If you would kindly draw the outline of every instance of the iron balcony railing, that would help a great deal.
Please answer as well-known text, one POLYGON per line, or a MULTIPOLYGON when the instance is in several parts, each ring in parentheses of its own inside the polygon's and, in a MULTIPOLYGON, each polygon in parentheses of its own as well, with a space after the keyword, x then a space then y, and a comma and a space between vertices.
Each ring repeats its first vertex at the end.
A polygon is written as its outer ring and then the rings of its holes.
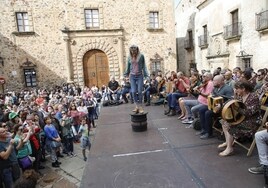
POLYGON ((198 43, 199 47, 207 47, 208 46, 207 35, 202 35, 198 37, 198 43))
POLYGON ((268 10, 267 10, 265 11, 264 11, 260 13, 256 14, 256 30, 258 31, 266 29, 268 29, 268 10))
POLYGON ((187 39, 185 39, 184 42, 184 48, 188 50, 193 49, 193 40, 187 39))
POLYGON ((224 38, 225 40, 230 39, 237 37, 240 37, 241 35, 241 22, 237 22, 235 23, 234 23, 230 25, 224 26, 224 38))

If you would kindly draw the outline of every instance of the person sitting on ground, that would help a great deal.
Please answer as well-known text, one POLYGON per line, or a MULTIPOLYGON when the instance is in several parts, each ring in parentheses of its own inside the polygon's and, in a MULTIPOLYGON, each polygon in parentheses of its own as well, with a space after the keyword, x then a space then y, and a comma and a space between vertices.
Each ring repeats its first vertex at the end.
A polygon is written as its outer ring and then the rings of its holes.
POLYGON ((147 85, 146 83, 145 90, 143 91, 144 97, 144 102, 146 102, 146 106, 150 106, 151 104, 151 96, 149 95, 158 93, 157 89, 158 87, 158 82, 155 78, 155 73, 152 73, 150 76, 150 80, 149 80, 147 85))
POLYGON ((268 138, 268 123, 267 121, 265 125, 266 129, 265 130, 259 131, 255 133, 255 137, 257 149, 258 150, 259 162, 260 165, 256 167, 252 167, 248 169, 249 172, 255 174, 264 174, 265 182, 266 185, 268 185, 268 160, 267 156, 268 152, 268 144, 267 146, 268 138))
POLYGON ((238 81, 235 85, 235 99, 239 100, 245 104, 245 109, 239 108, 235 110, 246 117, 245 118, 240 124, 239 124, 235 126, 230 126, 230 124, 225 120, 220 120, 223 130, 226 141, 218 146, 218 148, 225 148, 225 150, 220 153, 219 152, 219 156, 228 156, 232 154, 233 154, 233 145, 234 139, 243 138, 247 137, 250 138, 253 136, 258 129, 261 123, 260 102, 257 94, 253 92, 253 86, 247 81, 238 81))
POLYGON ((118 81, 116 81, 114 76, 112 76, 111 78, 111 82, 110 80, 108 84, 108 88, 109 96, 108 94, 109 100, 116 100, 116 102, 118 102, 120 98, 120 87, 118 81), (113 95, 116 95, 116 99, 114 99, 113 95))
POLYGON ((134 101, 133 97, 131 93, 131 85, 128 77, 126 78, 124 77, 123 79, 121 93, 122 98, 126 104, 127 103, 129 102, 127 96, 125 95, 129 93, 131 102, 132 105, 134 102, 134 101))

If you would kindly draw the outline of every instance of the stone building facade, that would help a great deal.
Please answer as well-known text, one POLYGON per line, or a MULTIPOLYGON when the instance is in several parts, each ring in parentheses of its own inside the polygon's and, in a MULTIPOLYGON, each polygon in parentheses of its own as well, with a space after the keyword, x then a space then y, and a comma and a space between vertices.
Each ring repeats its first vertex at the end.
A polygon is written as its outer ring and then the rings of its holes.
POLYGON ((5 3, 0 3, 0 8, 2 15, 0 19, 0 56, 5 61, 0 67, 0 75, 6 79, 5 88, 10 89, 20 89, 26 87, 41 87, 55 85, 60 85, 67 82, 73 82, 82 86, 90 86, 94 84, 100 86, 108 83, 111 75, 118 79, 123 76, 129 49, 132 44, 138 45, 141 51, 145 56, 146 64, 150 72, 159 69, 165 72, 177 66, 175 51, 176 45, 175 36, 174 13, 173 0, 140 0, 136 1, 132 0, 94 0, 90 1, 80 0, 42 0, 38 1, 34 0, 1 0, 5 3))
MULTIPOLYGON (((183 31, 177 32, 177 40, 180 38, 184 39, 184 48, 180 48, 178 58, 184 57, 179 55, 184 53, 184 56, 190 58, 196 65, 199 70, 204 69, 214 71, 217 67, 234 69, 233 68, 238 66, 244 69, 251 66, 254 70, 267 67, 268 57, 266 52, 268 48, 268 0, 251 1, 249 0, 234 0, 230 1, 212 0, 182 0, 175 10, 177 28, 181 28, 181 23, 183 26, 183 31), (189 30, 193 32, 192 38, 193 44, 191 48, 187 49, 185 46, 187 40, 189 40, 189 35, 187 35, 189 30)), ((190 68, 189 60, 185 67, 186 71, 190 68)), ((179 60, 181 63, 183 60, 179 60)))

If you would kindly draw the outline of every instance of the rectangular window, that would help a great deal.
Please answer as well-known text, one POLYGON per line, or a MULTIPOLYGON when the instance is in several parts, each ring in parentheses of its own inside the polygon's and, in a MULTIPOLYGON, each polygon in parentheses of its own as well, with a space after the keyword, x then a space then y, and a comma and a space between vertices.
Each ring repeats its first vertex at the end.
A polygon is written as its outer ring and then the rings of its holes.
POLYGON ((204 36, 204 44, 207 44, 207 25, 205 25, 203 26, 204 36))
POLYGON ((36 75, 36 71, 35 70, 30 68, 31 69, 24 69, 24 71, 25 83, 26 87, 36 87, 37 85, 36 75))
POLYGON ((245 69, 248 68, 252 67, 251 66, 251 59, 249 58, 243 58, 243 61, 245 65, 245 69))
POLYGON ((238 9, 236 10, 232 12, 231 11, 232 19, 232 34, 233 36, 238 35, 238 23, 239 25, 238 20, 238 9))
POLYGON ((158 12, 150 12, 149 15, 149 27, 151 28, 158 29, 159 27, 159 16, 158 12))
POLYGON ((156 62, 152 62, 151 65, 151 70, 149 71, 153 72, 156 72, 160 70, 161 70, 161 62, 159 61, 154 61, 156 62))
POLYGON ((19 12, 17 13, 16 14, 17 23, 18 31, 21 32, 29 32, 29 22, 28 13, 26 12, 19 12))
POLYGON ((86 27, 87 29, 94 28, 99 28, 99 10, 97 9, 86 9, 85 12, 85 17, 86 27))

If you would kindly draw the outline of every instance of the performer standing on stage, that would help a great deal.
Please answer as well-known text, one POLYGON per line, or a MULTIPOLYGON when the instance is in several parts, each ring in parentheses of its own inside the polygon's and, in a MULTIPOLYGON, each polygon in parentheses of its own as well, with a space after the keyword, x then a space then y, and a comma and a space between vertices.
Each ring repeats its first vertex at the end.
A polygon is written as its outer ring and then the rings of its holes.
POLYGON ((134 97, 135 108, 132 112, 139 113, 144 113, 144 111, 142 107, 142 103, 143 95, 142 97, 143 83, 143 79, 148 77, 148 74, 146 66, 145 61, 144 55, 140 53, 138 46, 134 45, 132 45, 129 50, 130 50, 130 54, 127 61, 127 65, 126 70, 124 74, 124 76, 129 76, 131 85, 131 92, 133 99, 134 97), (138 93, 138 98, 137 96, 138 93))

